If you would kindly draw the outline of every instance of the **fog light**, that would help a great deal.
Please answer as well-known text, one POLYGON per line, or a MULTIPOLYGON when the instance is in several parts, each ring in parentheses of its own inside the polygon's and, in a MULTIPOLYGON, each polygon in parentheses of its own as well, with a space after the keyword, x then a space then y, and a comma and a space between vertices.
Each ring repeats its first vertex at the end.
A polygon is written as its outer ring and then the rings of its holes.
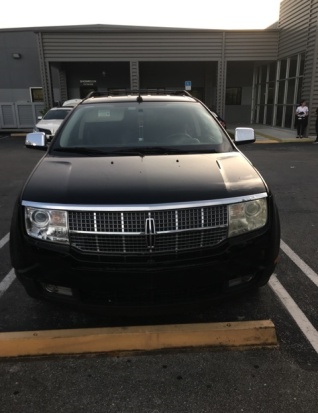
POLYGON ((62 286, 58 286, 56 285, 43 283, 42 285, 46 292, 47 291, 49 293, 59 294, 67 296, 73 296, 73 293, 71 288, 62 286))

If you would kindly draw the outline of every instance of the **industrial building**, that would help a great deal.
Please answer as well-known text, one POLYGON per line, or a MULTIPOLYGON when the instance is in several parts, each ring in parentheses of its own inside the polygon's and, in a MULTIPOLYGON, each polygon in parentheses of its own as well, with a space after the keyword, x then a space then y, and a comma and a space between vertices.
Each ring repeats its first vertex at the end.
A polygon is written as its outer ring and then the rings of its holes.
POLYGON ((261 124, 294 130, 294 114, 297 103, 302 99, 306 99, 310 111, 308 132, 313 134, 315 130, 316 109, 318 105, 318 77, 316 73, 318 50, 318 0, 303 1, 283 0, 280 6, 279 21, 265 30, 222 30, 101 25, 57 27, 44 27, 0 30, 0 131, 32 129, 39 114, 47 108, 60 105, 68 99, 85 97, 89 91, 96 90, 112 93, 117 89, 187 89, 214 110, 230 124, 242 125, 261 124))

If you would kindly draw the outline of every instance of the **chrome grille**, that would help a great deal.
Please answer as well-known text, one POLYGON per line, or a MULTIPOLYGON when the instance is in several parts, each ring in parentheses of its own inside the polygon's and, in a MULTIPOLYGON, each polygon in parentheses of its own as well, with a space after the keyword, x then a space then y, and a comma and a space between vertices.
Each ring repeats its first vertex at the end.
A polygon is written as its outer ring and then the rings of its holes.
POLYGON ((108 254, 139 254, 187 251, 213 246, 226 239, 228 221, 226 205, 197 208, 147 211, 124 211, 120 212, 106 211, 69 211, 69 224, 71 245, 76 248, 85 252, 108 254), (154 232, 148 233, 146 223, 150 218, 153 223, 154 232))

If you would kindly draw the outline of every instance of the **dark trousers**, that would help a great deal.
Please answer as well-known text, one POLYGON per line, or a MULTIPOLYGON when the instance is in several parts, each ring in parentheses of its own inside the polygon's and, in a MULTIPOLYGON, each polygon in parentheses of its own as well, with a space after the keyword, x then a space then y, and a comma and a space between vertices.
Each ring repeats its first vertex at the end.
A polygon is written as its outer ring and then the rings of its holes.
POLYGON ((305 133, 306 128, 307 124, 307 118, 297 118, 296 122, 297 132, 297 136, 303 136, 305 133))

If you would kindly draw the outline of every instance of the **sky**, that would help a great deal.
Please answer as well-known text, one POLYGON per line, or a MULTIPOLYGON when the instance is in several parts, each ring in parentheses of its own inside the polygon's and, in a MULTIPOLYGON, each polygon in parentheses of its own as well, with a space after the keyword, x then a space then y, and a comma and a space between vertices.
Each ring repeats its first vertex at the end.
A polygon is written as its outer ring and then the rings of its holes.
POLYGON ((61 0, 55 0, 46 2, 42 0, 7 0, 2 4, 0 16, 0 29, 31 27, 62 26, 99 24, 116 25, 198 28, 217 29, 265 29, 277 21, 279 17, 279 8, 281 0, 159 0, 155 1, 147 0, 91 0, 87 1, 61 0))

